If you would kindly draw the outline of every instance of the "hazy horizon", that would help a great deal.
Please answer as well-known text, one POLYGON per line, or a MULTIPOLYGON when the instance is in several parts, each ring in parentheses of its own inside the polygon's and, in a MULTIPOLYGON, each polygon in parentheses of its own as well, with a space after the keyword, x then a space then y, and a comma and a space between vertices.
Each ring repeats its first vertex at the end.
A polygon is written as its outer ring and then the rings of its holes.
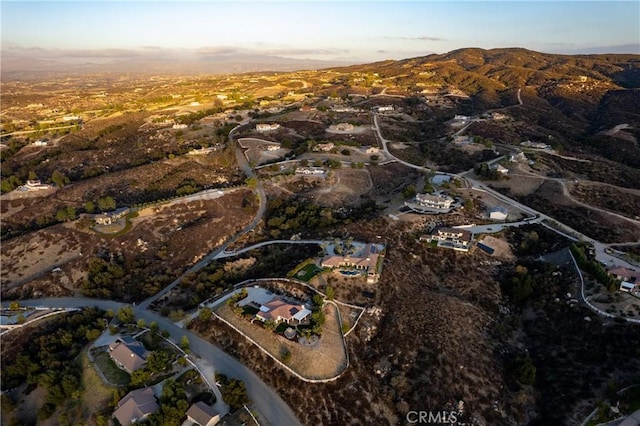
POLYGON ((246 2, 208 1, 179 3, 159 1, 131 2, 107 2, 101 1, 65 2, 2 1, 2 57, 98 64, 129 60, 152 60, 202 62, 254 56, 330 62, 361 63, 428 55, 467 47, 492 48, 520 47, 547 53, 582 54, 605 53, 640 53, 640 3, 625 1, 514 2, 510 1, 393 2, 246 2))

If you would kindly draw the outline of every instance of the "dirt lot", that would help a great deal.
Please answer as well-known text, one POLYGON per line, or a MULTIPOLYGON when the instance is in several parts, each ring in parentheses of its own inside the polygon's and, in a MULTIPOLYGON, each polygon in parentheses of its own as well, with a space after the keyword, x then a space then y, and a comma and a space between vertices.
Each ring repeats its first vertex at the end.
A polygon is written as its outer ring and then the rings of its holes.
POLYGON ((321 186, 315 188, 307 193, 314 198, 315 202, 323 206, 331 206, 335 207, 358 204, 360 201, 360 196, 369 192, 374 187, 368 170, 364 169, 337 169, 330 172, 329 177, 321 182, 321 186))
POLYGON ((249 190, 238 190, 214 200, 197 200, 186 203, 165 205, 143 210, 138 218, 132 219, 132 229, 127 234, 111 237, 97 234, 87 229, 78 229, 74 223, 54 226, 10 240, 2 245, 2 296, 7 297, 53 296, 74 294, 86 276, 87 263, 90 258, 98 256, 114 259, 121 258, 125 271, 134 270, 136 265, 146 264, 146 279, 155 274, 164 275, 166 279, 177 276, 185 269, 248 224, 255 214, 255 198, 249 190), (56 266, 60 266, 61 272, 50 272, 56 266))
POLYGON ((490 256, 500 259, 511 262, 516 260, 516 257, 513 253, 509 244, 506 240, 487 235, 480 242, 494 249, 496 251, 490 256))
POLYGON ((338 317, 339 313, 334 305, 328 304, 324 307, 326 318, 321 339, 316 347, 308 348, 269 331, 265 330, 259 322, 251 323, 247 320, 239 317, 231 311, 228 305, 224 304, 216 309, 216 313, 242 331, 248 335, 276 358, 281 359, 281 354, 286 350, 290 351, 291 355, 290 367, 304 377, 316 379, 332 378, 346 367, 346 353, 343 346, 338 317))
POLYGON ((640 219, 640 190, 636 189, 620 188, 608 185, 593 183, 580 182, 572 185, 570 192, 574 198, 584 203, 607 210, 613 211, 627 217, 634 219, 640 219))

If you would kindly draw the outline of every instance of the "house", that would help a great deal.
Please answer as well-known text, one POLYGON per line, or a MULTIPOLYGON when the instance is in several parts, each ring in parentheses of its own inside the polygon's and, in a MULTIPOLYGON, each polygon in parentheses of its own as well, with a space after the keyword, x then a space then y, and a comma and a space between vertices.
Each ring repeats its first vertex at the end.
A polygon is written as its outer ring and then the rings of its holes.
POLYGON ((412 201, 403 203, 412 210, 419 213, 446 213, 450 211, 454 202, 454 199, 445 195, 417 194, 412 201))
POLYGON ((311 175, 323 175, 325 174, 325 170, 323 168, 319 167, 298 167, 294 170, 296 174, 311 175))
POLYGON ((331 142, 327 143, 316 144, 315 149, 320 151, 327 152, 332 150, 335 146, 335 144, 331 142))
POLYGON ((330 130, 337 131, 346 132, 350 132, 354 130, 354 126, 352 124, 348 123, 338 123, 340 124, 332 125, 330 126, 330 130))
POLYGON ((190 407, 186 413, 188 420, 200 426, 213 426, 217 424, 220 420, 220 414, 212 407, 208 405, 201 401, 194 404, 190 407))
POLYGON ((276 151, 280 149, 280 144, 276 143, 272 144, 270 144, 266 145, 266 150, 269 151, 276 151))
POLYGON ((378 112, 389 112, 394 111, 394 106, 392 105, 388 105, 384 106, 380 106, 373 108, 378 112))
POLYGON ((506 208, 501 206, 495 206, 497 207, 493 207, 488 210, 488 215, 489 219, 496 220, 506 220, 507 216, 508 216, 508 212, 506 208))
POLYGON ((521 163, 527 162, 527 158, 523 152, 519 152, 515 154, 511 154, 509 157, 509 161, 512 162, 523 162, 521 163))
POLYGON ((29 191, 33 191, 44 190, 52 188, 52 186, 48 184, 42 184, 40 180, 36 179, 30 179, 29 181, 28 179, 26 184, 21 186, 19 190, 29 191))
POLYGON ((503 175, 507 174, 509 170, 500 164, 496 164, 489 167, 493 170, 495 170, 499 173, 503 175))
POLYGON ((363 250, 357 255, 348 255, 344 256, 338 255, 334 255, 328 256, 322 259, 321 264, 322 267, 329 268, 340 271, 343 268, 351 268, 366 273, 368 282, 372 283, 377 281, 378 273, 377 268, 380 255, 378 247, 372 244, 366 244, 363 250))
POLYGON ((135 390, 130 392, 118 402, 117 408, 111 416, 118 421, 121 426, 129 426, 144 420, 150 415, 155 412, 160 408, 157 402, 152 388, 147 387, 135 390))
POLYGON ((130 337, 119 337, 109 345, 109 354, 111 358, 116 364, 120 368, 126 371, 130 374, 133 372, 146 366, 146 360, 148 353, 144 346, 141 343, 130 337))
POLYGON ((271 124, 267 123, 258 123, 256 126, 256 131, 261 132, 266 132, 279 129, 280 128, 280 124, 276 123, 271 124))
POLYGON ((640 296, 640 271, 637 271, 623 267, 613 265, 608 269, 608 273, 613 276, 617 279, 621 281, 620 286, 620 290, 640 296))
POLYGON ((460 115, 455 115, 454 118, 454 120, 465 121, 467 121, 471 119, 471 117, 470 116, 460 115))
POLYGON ((99 214, 94 216, 94 219, 98 225, 110 225, 112 224, 121 218, 127 215, 130 211, 128 207, 123 207, 110 212, 99 214))
POLYGON ((623 267, 613 265, 608 269, 608 273, 613 276, 617 279, 622 281, 634 283, 640 283, 640 272, 623 267))
POLYGON ((188 127, 188 125, 186 124, 181 124, 177 123, 172 126, 173 129, 180 130, 187 129, 188 127))
POLYGON ((287 302, 278 296, 276 296, 266 303, 260 306, 259 311, 256 315, 256 318, 264 322, 268 320, 272 320, 278 323, 284 322, 288 324, 297 324, 303 321, 311 315, 311 311, 301 304, 294 304, 287 302))
POLYGON ((449 248, 458 251, 468 252, 471 246, 472 234, 467 230, 456 228, 451 228, 443 227, 445 228, 440 228, 434 233, 420 237, 420 240, 430 242, 437 241, 437 247, 449 248))
POLYGON ((363 149, 366 154, 375 154, 379 153, 380 149, 377 147, 373 146, 369 146, 363 149))
POLYGON ((48 141, 44 140, 37 140, 32 144, 35 146, 46 146, 48 145, 48 141))

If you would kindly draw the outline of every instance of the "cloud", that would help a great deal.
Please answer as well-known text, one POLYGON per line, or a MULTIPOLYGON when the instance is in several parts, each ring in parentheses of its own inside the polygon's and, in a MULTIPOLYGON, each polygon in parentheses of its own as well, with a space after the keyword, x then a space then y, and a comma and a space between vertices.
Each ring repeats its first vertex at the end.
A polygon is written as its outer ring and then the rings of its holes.
POLYGON ((348 49, 343 49, 329 48, 325 49, 303 48, 284 48, 280 49, 270 49, 260 50, 256 52, 268 55, 286 56, 315 55, 330 55, 343 54, 347 54, 351 51, 348 49))
POLYGON ((227 46, 209 46, 205 47, 202 47, 195 50, 195 53, 201 55, 224 55, 242 53, 241 50, 235 47, 227 46))
POLYGON ((400 37, 385 37, 385 39, 398 40, 419 41, 446 41, 446 39, 437 37, 426 36, 408 37, 404 37, 398 36, 400 37))

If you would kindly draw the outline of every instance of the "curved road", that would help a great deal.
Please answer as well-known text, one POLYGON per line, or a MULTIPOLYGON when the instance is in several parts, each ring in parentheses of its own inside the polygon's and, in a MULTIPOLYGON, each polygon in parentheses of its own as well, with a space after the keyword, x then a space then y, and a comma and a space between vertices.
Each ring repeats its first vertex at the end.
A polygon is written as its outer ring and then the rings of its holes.
MULTIPOLYGON (((300 425, 294 413, 284 401, 251 370, 235 359, 214 345, 201 338, 188 330, 178 327, 168 319, 138 306, 133 308, 137 318, 143 318, 147 324, 155 321, 161 329, 168 331, 172 340, 179 342, 185 335, 189 340, 192 354, 200 358, 197 363, 204 366, 206 370, 212 370, 239 379, 245 382, 248 394, 259 413, 267 419, 272 425, 300 425)), ((115 313, 119 308, 129 305, 113 301, 84 298, 50 298, 48 299, 37 299, 20 301, 22 306, 73 307, 78 308, 95 306, 104 310, 112 309, 115 313)), ((8 306, 9 302, 3 302, 3 306, 8 306)), ((212 382, 214 378, 209 378, 212 382)))

